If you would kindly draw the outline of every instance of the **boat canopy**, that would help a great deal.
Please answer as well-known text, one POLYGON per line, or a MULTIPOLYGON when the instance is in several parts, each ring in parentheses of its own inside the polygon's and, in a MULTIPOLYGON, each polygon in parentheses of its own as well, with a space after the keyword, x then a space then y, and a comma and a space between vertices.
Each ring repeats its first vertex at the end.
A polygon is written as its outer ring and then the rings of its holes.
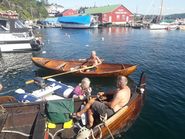
POLYGON ((87 15, 83 16, 67 16, 59 17, 58 20, 60 23, 69 23, 84 24, 90 24, 91 20, 91 16, 87 15))
POLYGON ((54 17, 56 18, 46 18, 44 21, 44 22, 49 23, 58 23, 58 17, 54 17))

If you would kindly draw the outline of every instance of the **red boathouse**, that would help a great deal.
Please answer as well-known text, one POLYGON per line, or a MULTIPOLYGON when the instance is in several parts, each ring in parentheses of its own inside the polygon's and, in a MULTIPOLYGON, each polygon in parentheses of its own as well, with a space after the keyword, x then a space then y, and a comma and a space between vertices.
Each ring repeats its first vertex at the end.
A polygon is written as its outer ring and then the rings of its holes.
POLYGON ((110 5, 101 7, 91 8, 85 10, 85 14, 95 15, 99 17, 98 19, 100 23, 104 24, 104 23, 121 24, 125 24, 131 22, 133 19, 133 13, 127 9, 127 8, 120 4, 121 5, 110 5))
POLYGON ((78 14, 78 11, 76 10, 71 9, 67 9, 65 10, 61 13, 58 15, 63 16, 70 16, 78 14))

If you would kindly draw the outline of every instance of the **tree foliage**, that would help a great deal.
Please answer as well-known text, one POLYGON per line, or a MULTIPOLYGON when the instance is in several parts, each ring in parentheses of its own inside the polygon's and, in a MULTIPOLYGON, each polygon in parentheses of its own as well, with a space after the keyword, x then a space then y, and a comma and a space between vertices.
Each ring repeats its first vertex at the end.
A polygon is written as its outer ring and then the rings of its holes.
POLYGON ((28 19, 43 18, 47 17, 48 14, 46 9, 45 6, 46 6, 44 2, 41 1, 41 2, 37 0, 0 0, 0 10, 6 10, 4 11, 9 10, 16 11, 19 15, 21 19, 28 19))

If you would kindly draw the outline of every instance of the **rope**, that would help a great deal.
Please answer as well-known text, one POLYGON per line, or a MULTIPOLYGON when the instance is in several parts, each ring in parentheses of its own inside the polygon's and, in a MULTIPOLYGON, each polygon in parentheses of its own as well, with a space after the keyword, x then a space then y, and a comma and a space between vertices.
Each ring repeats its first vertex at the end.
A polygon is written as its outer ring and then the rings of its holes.
POLYGON ((49 137, 50 135, 51 139, 55 139, 56 135, 60 132, 64 130, 63 128, 58 130, 54 133, 54 136, 53 134, 49 132, 49 137))
POLYGON ((96 128, 97 128, 97 126, 100 132, 100 136, 97 138, 95 138, 93 130, 91 128, 91 134, 93 139, 101 139, 102 137, 102 131, 100 127, 100 126, 104 124, 100 124, 95 127, 96 128))
POLYGON ((55 133, 53 136, 53 139, 54 139, 56 135, 60 132, 64 130, 65 129, 61 129, 56 132, 55 133))
POLYGON ((110 129, 106 123, 105 123, 107 119, 107 114, 106 112, 105 116, 100 115, 100 119, 103 123, 103 124, 107 129, 112 139, 114 139, 113 135, 110 129))
POLYGON ((9 130, 3 130, 0 132, 5 133, 14 133, 19 134, 26 137, 30 137, 30 134, 27 134, 19 131, 9 130))
POLYGON ((107 127, 109 126, 104 123, 105 126, 108 130, 109 134, 110 134, 112 139, 114 139, 113 135, 109 127, 107 127))
POLYGON ((54 135, 53 137, 52 133, 49 132, 49 137, 50 135, 51 139, 54 139, 54 135))

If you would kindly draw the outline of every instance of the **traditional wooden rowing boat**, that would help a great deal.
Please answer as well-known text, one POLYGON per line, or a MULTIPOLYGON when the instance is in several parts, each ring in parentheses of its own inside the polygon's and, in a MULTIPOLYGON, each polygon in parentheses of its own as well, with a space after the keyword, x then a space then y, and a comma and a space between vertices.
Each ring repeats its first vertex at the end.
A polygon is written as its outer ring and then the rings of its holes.
MULTIPOLYGON (((145 94, 146 94, 145 89, 146 84, 145 81, 145 77, 144 73, 142 73, 139 84, 136 88, 136 85, 135 87, 133 86, 131 99, 130 100, 128 104, 121 109, 111 117, 104 121, 99 120, 99 119, 97 116, 95 119, 96 124, 90 131, 89 129, 90 133, 86 131, 88 130, 82 127, 80 132, 85 132, 85 136, 88 133, 89 133, 88 139, 100 138, 105 139, 115 136, 119 134, 127 131, 138 117, 144 104, 145 94)), ((81 139, 81 137, 79 131, 77 133, 75 129, 75 128, 61 130, 60 128, 56 129, 50 130, 50 135, 54 135, 62 139, 63 138, 74 138, 81 139)), ((76 108, 79 108, 78 104, 77 103, 76 108)), ((108 98, 111 98, 109 95, 108 98)))
MULTIPOLYGON (((101 138, 103 139, 111 137, 109 136, 114 136, 123 132, 127 131, 130 126, 131 126, 138 116, 142 108, 144 103, 145 93, 145 79, 144 74, 142 74, 139 85, 136 87, 134 84, 132 91, 132 95, 130 100, 128 104, 121 109, 111 117, 102 121, 97 116, 94 127, 90 130, 84 127, 86 126, 80 127, 74 126, 78 124, 74 124, 71 128, 62 128, 65 124, 56 124, 56 127, 52 128, 47 127, 47 131, 45 126, 46 120, 48 102, 44 102, 24 103, 15 103, 3 104, 1 105, 0 127, 0 138, 22 139, 23 138, 42 138, 46 137, 45 139, 49 136, 53 139, 64 138, 74 138, 81 139, 83 133, 85 130, 85 136, 88 136, 88 138, 101 138)), ((74 111, 77 112, 80 108, 83 103, 83 100, 74 100, 74 111)), ((110 99, 111 99, 111 96, 106 96, 110 99)))
MULTIPOLYGON (((97 68, 89 71, 82 71, 71 73, 74 75, 81 75, 95 77, 108 77, 122 75, 127 76, 134 72, 137 68, 137 65, 125 64, 118 64, 106 63, 102 63, 102 64, 96 67, 97 68)), ((57 60, 45 58, 36 57, 32 57, 32 59, 33 63, 39 67, 51 70, 57 73, 67 72, 71 70, 73 70, 80 67, 84 62, 85 61, 70 60, 72 61, 62 60, 57 60)))
POLYGON ((27 103, 29 104, 19 103, 14 102, 12 103, 2 104, 0 110, 0 130, 0 138, 7 139, 37 139, 35 138, 42 139, 44 136, 46 119, 44 115, 44 108, 43 102, 35 103, 27 103))

